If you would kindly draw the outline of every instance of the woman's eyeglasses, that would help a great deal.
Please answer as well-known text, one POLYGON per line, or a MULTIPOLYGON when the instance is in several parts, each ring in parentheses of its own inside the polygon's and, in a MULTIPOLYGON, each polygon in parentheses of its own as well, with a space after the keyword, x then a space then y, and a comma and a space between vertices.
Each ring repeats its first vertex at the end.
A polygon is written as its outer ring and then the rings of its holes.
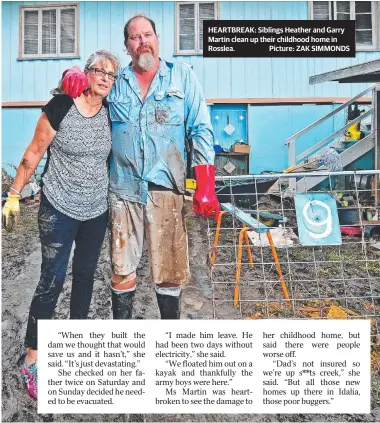
POLYGON ((117 79, 117 75, 113 73, 104 71, 103 69, 95 68, 85 68, 89 71, 93 71, 97 76, 104 76, 108 75, 109 80, 113 81, 117 79))

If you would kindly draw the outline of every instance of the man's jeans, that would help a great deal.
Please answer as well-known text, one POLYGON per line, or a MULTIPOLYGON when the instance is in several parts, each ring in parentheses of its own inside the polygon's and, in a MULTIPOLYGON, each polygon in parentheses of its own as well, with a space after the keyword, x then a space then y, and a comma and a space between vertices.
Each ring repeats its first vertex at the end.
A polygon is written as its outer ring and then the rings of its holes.
POLYGON ((94 280, 94 276, 104 237, 108 219, 108 211, 96 218, 85 221, 76 220, 60 212, 53 207, 42 193, 38 220, 42 253, 41 276, 32 301, 27 328, 26 346, 37 350, 37 320, 42 319, 50 319, 53 315, 56 304, 63 287, 73 242, 75 241, 75 247, 72 266, 72 273, 73 277, 70 306, 70 319, 86 319, 91 301, 94 280))

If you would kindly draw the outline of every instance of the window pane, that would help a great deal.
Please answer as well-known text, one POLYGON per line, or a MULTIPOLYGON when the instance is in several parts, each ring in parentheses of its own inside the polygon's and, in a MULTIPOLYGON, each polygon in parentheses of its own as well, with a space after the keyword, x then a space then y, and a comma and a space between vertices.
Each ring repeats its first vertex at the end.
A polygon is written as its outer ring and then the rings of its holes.
POLYGON ((356 13, 371 13, 371 2, 369 1, 356 1, 355 3, 356 13))
POLYGON ((350 2, 348 1, 338 1, 336 2, 335 2, 338 14, 339 13, 350 13, 350 2))
POLYGON ((366 30, 364 31, 356 31, 356 43, 362 45, 372 45, 372 31, 370 30, 366 30))
POLYGON ((56 30, 57 32, 56 23, 56 10, 43 10, 42 13, 42 54, 56 54, 56 30))
POLYGON ((42 54, 56 54, 56 39, 45 39, 47 40, 42 40, 42 54))
POLYGON ((36 25, 25 25, 24 30, 24 39, 27 40, 37 40, 38 38, 38 26, 36 25))
POLYGON ((49 38, 56 38, 56 26, 48 25, 42 25, 42 39, 49 38))
POLYGON ((38 41, 36 40, 25 40, 24 43, 24 54, 38 54, 38 41))
POLYGON ((206 20, 214 20, 215 18, 215 7, 214 3, 200 3, 199 6, 199 49, 203 50, 203 21, 206 20))
POLYGON ((61 12, 60 28, 61 32, 60 41, 60 52, 64 54, 75 53, 75 9, 62 9, 61 12))
POLYGON ((180 50, 195 50, 195 42, 194 38, 188 38, 188 36, 186 36, 180 35, 180 50))
POLYGON ((371 2, 355 2, 355 6, 356 30, 356 40, 357 44, 361 45, 365 45, 372 46, 373 42, 372 24, 373 26, 372 17, 372 7, 371 2))
POLYGON ((24 21, 25 25, 38 25, 38 11, 25 11, 24 14, 24 21))
POLYGON ((75 39, 64 39, 66 40, 61 40, 61 49, 60 47, 61 53, 66 54, 75 53, 75 39))
POLYGON ((24 54, 33 54, 38 55, 38 11, 24 11, 24 29, 23 27, 24 35, 24 54))
POLYGON ((328 1, 316 1, 312 3, 313 7, 313 19, 316 20, 328 20, 330 17, 329 12, 329 8, 330 6, 328 1))
POLYGON ((179 50, 195 50, 195 4, 184 4, 179 6, 179 31, 180 35, 179 50))
POLYGON ((43 10, 42 13, 42 24, 45 25, 56 25, 56 10, 43 10))
POLYGON ((356 29, 368 29, 366 30, 372 29, 372 17, 370 14, 366 14, 358 15, 357 13, 356 18, 356 29))
POLYGON ((346 14, 338 13, 337 16, 337 20, 350 20, 350 14, 346 14))

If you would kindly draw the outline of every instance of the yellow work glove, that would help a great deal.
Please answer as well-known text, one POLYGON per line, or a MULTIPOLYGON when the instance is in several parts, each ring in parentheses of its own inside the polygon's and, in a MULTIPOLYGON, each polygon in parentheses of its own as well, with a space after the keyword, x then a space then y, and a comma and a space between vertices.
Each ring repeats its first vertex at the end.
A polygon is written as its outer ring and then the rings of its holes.
POLYGON ((20 211, 19 201, 20 197, 19 195, 8 195, 7 200, 3 208, 2 215, 3 226, 8 232, 12 231, 18 222, 20 211))

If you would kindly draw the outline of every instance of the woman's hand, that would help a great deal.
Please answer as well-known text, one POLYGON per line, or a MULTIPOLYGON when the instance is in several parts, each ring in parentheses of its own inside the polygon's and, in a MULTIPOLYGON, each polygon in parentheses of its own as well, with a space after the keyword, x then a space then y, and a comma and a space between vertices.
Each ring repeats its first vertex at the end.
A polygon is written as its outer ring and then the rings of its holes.
MULTIPOLYGON (((17 193, 21 192, 23 188, 29 180, 54 137, 56 132, 51 126, 45 113, 43 112, 38 120, 33 139, 27 148, 24 154, 15 176, 11 190, 17 193)), ((2 216, 3 226, 10 232, 17 224, 19 216, 19 203, 20 195, 14 195, 10 194, 3 209, 2 216)))
POLYGON ((2 218, 3 226, 9 233, 17 226, 19 218, 20 212, 20 208, 19 203, 20 195, 13 195, 9 194, 6 202, 3 209, 2 214, 2 218))

